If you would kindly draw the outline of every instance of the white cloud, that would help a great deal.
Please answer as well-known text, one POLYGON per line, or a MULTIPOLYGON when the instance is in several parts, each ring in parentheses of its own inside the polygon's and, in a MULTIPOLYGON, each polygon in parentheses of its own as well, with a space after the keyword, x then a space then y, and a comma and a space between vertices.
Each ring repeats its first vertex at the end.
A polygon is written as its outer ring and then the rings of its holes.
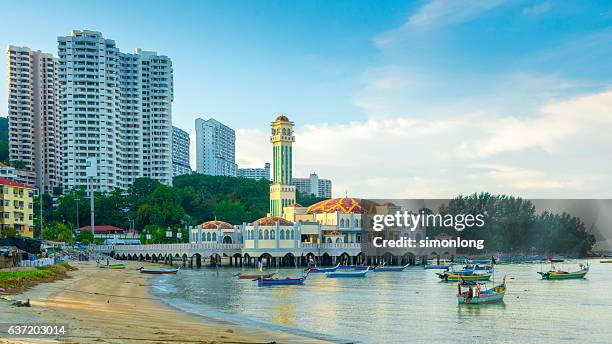
POLYGON ((531 15, 533 16, 543 14, 549 11, 552 7, 548 1, 543 3, 535 5, 534 6, 523 9, 523 14, 527 15, 531 15))
MULTIPOLYGON (((313 171, 319 172, 320 177, 333 179, 335 195, 343 195, 347 190, 350 195, 365 197, 451 197, 460 193, 483 191, 507 192, 526 197, 608 197, 612 195, 610 180, 604 175, 612 173, 612 165, 609 159, 604 158, 612 145, 608 132, 612 125, 612 90, 562 101, 549 102, 531 116, 495 116, 469 112, 437 117, 431 120, 409 116, 375 119, 336 124, 322 123, 297 126, 294 153, 294 176, 304 176, 313 171)), ((260 130, 240 129, 237 146, 238 160, 259 167, 270 158, 271 152, 268 135, 260 130)))
POLYGON ((423 6, 415 13, 409 17, 407 21, 397 29, 390 30, 376 37, 374 41, 377 46, 381 48, 400 40, 409 32, 428 30, 435 28, 459 23, 471 20, 477 17, 483 13, 504 4, 508 0, 466 0, 462 1, 452 0, 432 0, 423 6))

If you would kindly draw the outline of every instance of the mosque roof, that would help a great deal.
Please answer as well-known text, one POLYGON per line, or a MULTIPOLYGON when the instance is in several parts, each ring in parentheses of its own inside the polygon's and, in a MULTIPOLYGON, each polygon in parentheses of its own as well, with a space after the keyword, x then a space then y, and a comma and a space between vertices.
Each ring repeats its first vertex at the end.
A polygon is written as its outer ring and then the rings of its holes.
POLYGON ((307 213, 329 213, 340 212, 348 214, 349 213, 364 213, 361 204, 361 199, 346 197, 344 198, 335 198, 321 201, 312 205, 307 208, 307 213))

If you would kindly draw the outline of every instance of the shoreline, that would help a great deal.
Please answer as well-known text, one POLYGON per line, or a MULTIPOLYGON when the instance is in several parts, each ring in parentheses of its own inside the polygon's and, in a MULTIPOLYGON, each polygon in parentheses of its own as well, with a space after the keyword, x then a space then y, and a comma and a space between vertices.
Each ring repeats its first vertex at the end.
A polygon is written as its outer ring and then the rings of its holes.
POLYGON ((327 341, 269 329, 264 329, 197 314, 193 314, 177 308, 165 302, 151 292, 151 275, 142 274, 135 270, 139 266, 154 266, 141 262, 130 262, 125 270, 98 269, 92 262, 83 263, 75 262, 71 264, 79 269, 68 273, 68 277, 54 282, 40 284, 23 293, 9 296, 13 300, 30 300, 32 307, 28 308, 11 306, 10 302, 0 300, 0 323, 63 323, 68 325, 70 331, 66 337, 51 339, 9 339, 0 337, 0 343, 159 343, 166 342, 189 343, 323 343, 327 341))

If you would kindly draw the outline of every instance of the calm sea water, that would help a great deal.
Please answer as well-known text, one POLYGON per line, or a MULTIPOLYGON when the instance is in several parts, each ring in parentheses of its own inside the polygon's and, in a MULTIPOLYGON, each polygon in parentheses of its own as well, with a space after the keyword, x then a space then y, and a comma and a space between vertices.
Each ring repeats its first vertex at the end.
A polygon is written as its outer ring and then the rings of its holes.
MULTIPOLYGON (((183 270, 174 276, 162 276, 155 280, 153 292, 167 302, 187 311, 225 320, 288 331, 293 333, 343 342, 384 343, 549 343, 557 342, 612 343, 612 265, 592 261, 590 271, 585 280, 543 281, 536 272, 549 266, 538 264, 500 265, 496 268, 495 281, 499 282, 504 274, 508 274, 508 292, 503 303, 477 306, 459 306, 455 298, 456 284, 439 282, 434 270, 425 270, 420 267, 410 268, 403 272, 370 273, 364 278, 327 278, 322 274, 311 274, 303 286, 285 286, 259 287, 252 280, 238 280, 234 275, 238 272, 255 272, 255 270, 219 269, 183 270)), ((299 276, 302 270, 294 269, 279 269, 277 276, 299 276)), ((576 268, 578 264, 568 264, 563 267, 569 270, 576 268)))

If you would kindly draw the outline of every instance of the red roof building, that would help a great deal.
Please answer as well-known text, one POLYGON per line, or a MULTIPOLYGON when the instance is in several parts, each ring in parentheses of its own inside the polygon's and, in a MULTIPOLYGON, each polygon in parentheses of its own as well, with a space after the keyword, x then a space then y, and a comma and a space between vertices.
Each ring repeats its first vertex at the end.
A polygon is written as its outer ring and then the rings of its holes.
MULTIPOLYGON (((95 231, 94 234, 121 234, 125 233, 125 230, 121 228, 110 225, 96 225, 94 228, 95 231)), ((85 226, 80 228, 81 231, 89 231, 91 230, 91 226, 85 226)))
POLYGON ((3 185, 17 187, 23 188, 34 189, 34 187, 32 186, 20 183, 17 182, 12 180, 0 177, 0 185, 3 185))

